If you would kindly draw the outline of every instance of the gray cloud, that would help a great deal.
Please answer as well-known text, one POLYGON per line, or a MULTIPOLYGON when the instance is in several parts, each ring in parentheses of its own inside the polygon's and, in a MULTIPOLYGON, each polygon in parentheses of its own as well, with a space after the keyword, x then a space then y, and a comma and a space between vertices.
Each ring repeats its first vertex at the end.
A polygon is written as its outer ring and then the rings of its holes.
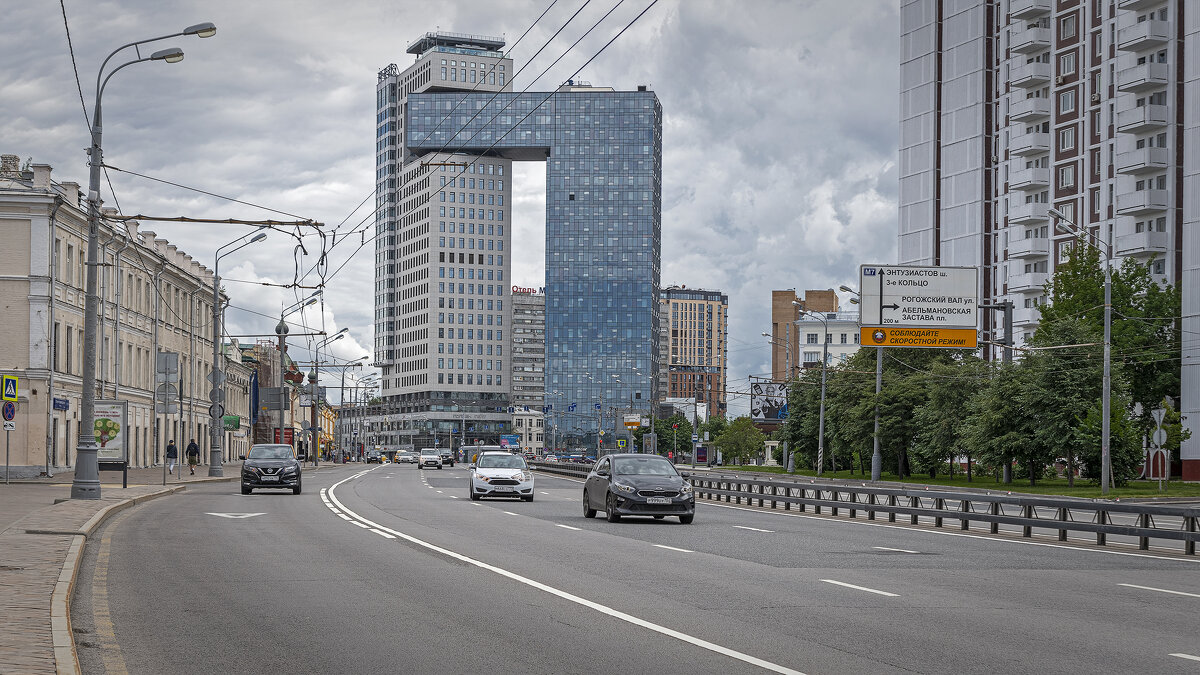
MULTIPOLYGON (((898 16, 894 1, 662 1, 580 75, 583 80, 624 89, 650 84, 665 106, 663 282, 722 289, 730 295, 730 389, 744 389, 745 376, 769 371, 769 353, 759 333, 769 326, 769 291, 776 288, 828 288, 854 282, 858 263, 895 259, 898 16)), ((142 1, 94 2, 66 1, 86 103, 90 109, 96 70, 107 52, 125 41, 176 31, 191 23, 212 20, 220 29, 213 39, 178 38, 153 46, 179 45, 188 55, 181 64, 139 63, 114 76, 105 95, 105 149, 110 164, 337 225, 373 190, 374 75, 387 63, 408 64, 407 43, 428 29, 505 35, 511 44, 546 6, 544 1, 405 3, 296 1, 251 3, 220 0, 193 5, 142 1)), ((6 7, 0 51, 0 150, 54 165, 56 179, 85 182, 87 131, 56 3, 24 3, 6 7)), ((372 349, 373 247, 354 235, 338 245, 329 258, 329 272, 357 253, 329 285, 323 317, 327 331, 349 326, 355 339, 336 342, 335 354, 353 358, 372 349)), ((124 212, 205 217, 284 218, 271 213, 113 172, 112 181, 124 212)), ((514 283, 540 286, 544 269, 544 168, 523 164, 514 176, 514 283)), ((267 241, 223 260, 228 278, 289 283, 294 276, 290 237, 273 233, 267 241)), ((203 262, 246 228, 155 223, 148 226, 203 262)), ((626 3, 533 87, 545 91, 567 77, 646 4, 626 3)), ((611 6, 591 4, 515 82, 523 88, 611 6)), ((230 282, 234 305, 274 317, 298 292, 230 282)), ((519 68, 581 3, 559 3, 512 53, 519 68)), ((231 333, 270 333, 276 320, 234 308, 228 317, 231 333)), ((341 228, 350 231, 370 212, 370 202, 341 228)), ((733 398, 733 411, 745 411, 746 400, 733 398)))

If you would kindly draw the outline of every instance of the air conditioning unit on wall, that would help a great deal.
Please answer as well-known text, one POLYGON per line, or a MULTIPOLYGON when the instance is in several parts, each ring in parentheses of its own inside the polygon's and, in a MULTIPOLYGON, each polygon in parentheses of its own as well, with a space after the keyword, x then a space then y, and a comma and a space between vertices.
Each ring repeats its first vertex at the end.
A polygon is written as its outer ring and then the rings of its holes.
POLYGON ((1100 100, 1100 94, 1098 93, 1095 93, 1091 94, 1091 102, 1094 103, 1098 103, 1100 100))
POLYGON ((1064 81, 1064 77, 1060 75, 1055 77, 1055 84, 1061 85, 1064 81))

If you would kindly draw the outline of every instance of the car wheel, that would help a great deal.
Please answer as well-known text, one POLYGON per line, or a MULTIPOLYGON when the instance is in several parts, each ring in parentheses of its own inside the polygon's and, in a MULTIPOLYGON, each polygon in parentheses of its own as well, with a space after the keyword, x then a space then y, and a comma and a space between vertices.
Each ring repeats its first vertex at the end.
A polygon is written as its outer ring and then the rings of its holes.
POLYGON ((249 487, 245 485, 241 485, 241 494, 244 495, 250 495, 252 492, 252 488, 249 487))
POLYGON ((472 488, 470 495, 470 499, 473 501, 479 501, 480 499, 480 495, 476 493, 475 493, 472 488))
POLYGON ((522 500, 526 502, 531 502, 535 499, 533 495, 528 495, 530 496, 522 496, 522 500))
POLYGON ((679 516, 681 524, 691 524, 694 519, 694 514, 683 515, 679 516))
POLYGON ((583 496, 584 518, 594 518, 596 514, 596 510, 590 507, 589 498, 586 490, 585 489, 583 496))
POLYGON ((609 493, 606 500, 606 521, 612 523, 620 522, 621 516, 616 511, 615 496, 609 493))
POLYGON ((292 490, 294 495, 298 495, 301 494, 302 490, 302 486, 298 483, 292 490))

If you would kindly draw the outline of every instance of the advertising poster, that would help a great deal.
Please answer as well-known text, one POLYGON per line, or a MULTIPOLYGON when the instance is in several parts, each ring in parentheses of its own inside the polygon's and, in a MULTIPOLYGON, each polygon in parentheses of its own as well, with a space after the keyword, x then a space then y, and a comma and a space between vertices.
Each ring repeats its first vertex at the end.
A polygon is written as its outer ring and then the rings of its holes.
POLYGON ((751 382, 751 418, 756 421, 783 421, 787 416, 787 387, 785 383, 765 380, 751 382))
POLYGON ((515 448, 520 447, 520 435, 506 435, 500 435, 500 448, 508 448, 510 447, 515 448))
POLYGON ((97 457, 99 461, 127 461, 128 441, 128 403, 124 401, 106 401, 96 400, 94 406, 94 417, 93 430, 95 439, 99 446, 97 457))

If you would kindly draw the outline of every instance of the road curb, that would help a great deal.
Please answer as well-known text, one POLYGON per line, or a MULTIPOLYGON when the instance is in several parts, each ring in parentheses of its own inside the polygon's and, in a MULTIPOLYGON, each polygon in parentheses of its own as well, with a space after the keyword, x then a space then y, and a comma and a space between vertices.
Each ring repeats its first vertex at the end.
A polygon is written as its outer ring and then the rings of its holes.
POLYGON ((97 512, 75 532, 70 546, 51 598, 51 628, 56 670, 60 675, 79 675, 81 671, 73 637, 70 615, 70 603, 87 540, 93 531, 109 517, 131 506, 160 497, 170 495, 185 489, 186 485, 166 486, 159 491, 135 497, 111 504, 97 512))

